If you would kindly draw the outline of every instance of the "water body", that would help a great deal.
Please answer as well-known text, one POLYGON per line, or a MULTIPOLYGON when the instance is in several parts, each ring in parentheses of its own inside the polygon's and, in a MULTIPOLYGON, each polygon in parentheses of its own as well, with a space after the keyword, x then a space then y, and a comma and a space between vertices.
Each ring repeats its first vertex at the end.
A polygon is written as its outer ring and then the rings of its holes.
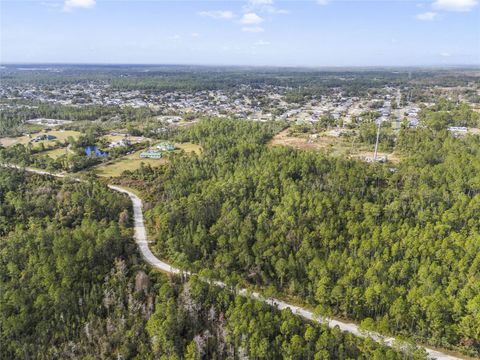
POLYGON ((86 146, 85 149, 85 153, 87 156, 104 157, 108 156, 109 155, 105 152, 103 152, 96 146, 86 146))

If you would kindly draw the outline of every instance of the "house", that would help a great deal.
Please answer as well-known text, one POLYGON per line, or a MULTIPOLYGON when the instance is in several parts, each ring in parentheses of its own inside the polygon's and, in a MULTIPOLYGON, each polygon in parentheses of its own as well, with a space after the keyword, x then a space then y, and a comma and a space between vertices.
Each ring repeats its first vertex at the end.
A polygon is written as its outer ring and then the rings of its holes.
POLYGON ((468 131, 467 127, 459 127, 451 126, 453 127, 449 127, 448 130, 452 132, 459 133, 466 133, 468 131))
POLYGON ((158 116, 157 119, 163 121, 164 121, 171 124, 180 122, 182 119, 182 117, 178 116, 158 116))
POLYGON ((31 142, 38 142, 46 140, 48 141, 55 140, 56 138, 55 136, 48 134, 44 134, 37 136, 29 141, 31 142))
POLYGON ((171 143, 167 142, 163 142, 159 144, 158 143, 157 148, 161 151, 171 151, 175 150, 175 145, 171 143))
POLYGON ((162 156, 162 152, 158 150, 150 149, 140 153, 140 158, 141 158, 160 159, 162 156))
POLYGON ((71 123, 73 122, 70 120, 51 119, 43 118, 39 118, 35 119, 27 120, 26 122, 30 124, 40 125, 50 127, 54 127, 71 123))
POLYGON ((466 134, 468 131, 467 127, 461 127, 451 126, 453 127, 449 127, 448 130, 449 131, 456 137, 462 136, 466 134))
POLYGON ((108 146, 111 148, 126 146, 130 146, 132 144, 130 140, 128 139, 122 139, 118 141, 112 141, 108 146))
POLYGON ((364 160, 369 163, 377 162, 384 163, 387 161, 387 157, 385 156, 377 156, 376 158, 372 157, 365 157, 364 160))

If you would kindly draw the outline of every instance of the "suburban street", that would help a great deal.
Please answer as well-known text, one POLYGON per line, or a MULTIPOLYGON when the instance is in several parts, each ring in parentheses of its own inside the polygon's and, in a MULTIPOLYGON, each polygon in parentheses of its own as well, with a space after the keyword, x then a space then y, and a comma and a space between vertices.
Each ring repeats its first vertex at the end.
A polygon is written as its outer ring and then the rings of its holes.
POLYGON ((401 122, 401 107, 400 109, 401 94, 400 89, 397 90, 396 103, 396 119, 395 130, 400 130, 401 122))
MULTIPOLYGON (((273 298, 266 298, 257 292, 252 292, 247 289, 242 289, 237 291, 238 295, 252 298, 259 301, 282 310, 289 309, 295 314, 309 320, 325 324, 332 328, 338 326, 342 331, 351 333, 360 337, 369 337, 375 341, 391 347, 402 348, 402 345, 396 344, 396 339, 392 337, 386 337, 374 332, 361 331, 358 325, 329 318, 316 316, 313 312, 304 308, 290 304, 279 299, 273 298)), ((157 269, 170 274, 178 274, 191 275, 191 273, 174 267, 156 257, 149 248, 146 231, 143 218, 142 201, 139 197, 130 191, 115 185, 108 185, 109 189, 128 195, 133 205, 134 217, 134 238, 142 256, 147 263, 157 269)), ((60 178, 64 178, 68 177, 76 181, 82 181, 81 179, 65 174, 57 174, 42 170, 31 168, 24 168, 20 166, 9 164, 0 164, 0 166, 18 169, 33 173, 44 175, 48 175, 60 178)), ((423 347, 432 359, 449 360, 460 360, 462 358, 426 347, 423 347)), ((212 284, 223 288, 227 288, 226 284, 220 281, 214 281, 207 279, 202 279, 212 284)))

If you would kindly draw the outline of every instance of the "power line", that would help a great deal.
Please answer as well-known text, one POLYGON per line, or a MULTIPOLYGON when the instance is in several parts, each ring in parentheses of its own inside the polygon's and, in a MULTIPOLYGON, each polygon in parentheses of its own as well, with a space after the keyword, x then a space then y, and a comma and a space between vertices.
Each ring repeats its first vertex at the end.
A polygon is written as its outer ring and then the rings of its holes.
POLYGON ((377 161, 378 149, 379 137, 380 133, 381 121, 382 123, 381 119, 379 119, 377 120, 378 124, 376 138, 375 148, 373 161, 377 161))

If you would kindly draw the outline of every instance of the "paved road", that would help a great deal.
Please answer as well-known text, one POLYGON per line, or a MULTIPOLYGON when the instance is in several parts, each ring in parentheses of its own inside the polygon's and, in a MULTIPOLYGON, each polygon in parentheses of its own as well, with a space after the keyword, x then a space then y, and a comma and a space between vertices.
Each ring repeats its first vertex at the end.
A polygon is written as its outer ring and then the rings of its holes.
POLYGON ((401 112, 400 105, 401 97, 401 93, 400 89, 397 90, 396 103, 397 107, 396 112, 396 125, 395 130, 400 130, 401 126, 401 112))
POLYGON ((141 199, 133 193, 125 189, 115 185, 109 185, 109 188, 128 195, 132 201, 134 213, 134 227, 135 235, 134 233, 135 240, 143 257, 148 264, 162 271, 173 274, 178 274, 183 273, 187 275, 191 273, 183 271, 168 264, 158 259, 151 251, 148 244, 143 218, 142 203, 141 199))
MULTIPOLYGON (((383 343, 388 346, 394 346, 395 338, 391 337, 386 337, 376 333, 360 331, 359 327, 355 324, 341 321, 324 317, 319 317, 315 315, 310 311, 298 306, 293 305, 278 299, 272 298, 266 298, 257 292, 252 292, 246 289, 241 289, 237 293, 242 296, 249 297, 275 307, 281 310, 286 309, 290 309, 293 313, 310 320, 325 324, 332 328, 338 326, 343 332, 348 332, 360 337, 369 337, 377 342, 383 343)), ((123 193, 128 195, 132 202, 134 214, 134 237, 141 254, 147 263, 156 268, 166 273, 191 275, 191 273, 174 267, 156 257, 149 248, 144 223, 142 205, 141 199, 133 193, 119 186, 113 185, 108 185, 110 189, 123 193)), ((424 347, 427 352, 432 359, 447 360, 461 360, 462 358, 450 355, 443 352, 424 347)), ((6 167, 21 169, 34 173, 64 178, 68 176, 65 174, 58 174, 32 168, 24 168, 14 165, 0 165, 6 167)), ((226 288, 226 284, 220 281, 205 280, 218 287, 226 288)), ((83 180, 73 177, 69 177, 79 182, 83 180)))

